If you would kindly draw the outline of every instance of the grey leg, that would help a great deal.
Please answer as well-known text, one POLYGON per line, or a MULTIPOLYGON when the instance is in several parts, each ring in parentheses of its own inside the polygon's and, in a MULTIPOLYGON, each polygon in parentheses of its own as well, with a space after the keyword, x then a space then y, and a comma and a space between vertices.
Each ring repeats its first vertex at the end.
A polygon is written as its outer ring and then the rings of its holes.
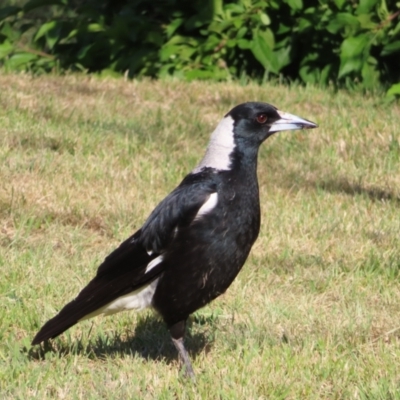
POLYGON ((185 369, 185 375, 189 377, 193 380, 195 380, 195 374, 192 367, 189 355, 184 345, 183 337, 184 337, 186 321, 181 321, 170 328, 170 332, 172 340, 179 354, 182 363, 185 369))

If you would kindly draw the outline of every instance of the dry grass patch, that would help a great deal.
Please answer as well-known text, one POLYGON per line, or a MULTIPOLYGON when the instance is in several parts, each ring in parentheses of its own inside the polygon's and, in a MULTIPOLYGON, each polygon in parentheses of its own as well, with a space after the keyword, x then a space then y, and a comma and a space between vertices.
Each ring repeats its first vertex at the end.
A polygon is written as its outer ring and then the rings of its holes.
POLYGON ((225 83, 101 80, 88 76, 40 77, 0 74, 0 265, 2 276, 0 287, 0 390, 3 399, 30 398, 51 399, 152 398, 347 399, 399 399, 400 321, 399 259, 400 155, 400 107, 383 105, 373 97, 308 88, 225 83), (271 137, 262 147, 258 161, 262 204, 262 232, 242 273, 225 295, 193 316, 187 341, 199 378, 195 387, 181 379, 174 349, 162 323, 149 312, 124 314, 81 323, 53 342, 47 351, 29 348, 34 332, 91 278, 102 258, 143 223, 149 212, 192 169, 204 151, 210 132, 230 107, 250 99, 271 102, 283 110, 314 120, 321 126, 312 132, 288 132, 271 137))

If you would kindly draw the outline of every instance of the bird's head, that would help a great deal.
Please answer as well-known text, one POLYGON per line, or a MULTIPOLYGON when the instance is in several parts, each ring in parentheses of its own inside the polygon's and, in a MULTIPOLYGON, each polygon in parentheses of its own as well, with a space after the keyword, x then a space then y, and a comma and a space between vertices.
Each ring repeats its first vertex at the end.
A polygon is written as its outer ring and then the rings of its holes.
POLYGON ((247 102, 239 105, 233 108, 224 118, 232 119, 232 128, 234 139, 246 141, 247 145, 252 144, 258 146, 266 139, 274 133, 286 130, 295 130, 316 128, 318 125, 310 121, 288 113, 279 110, 270 104, 258 102, 247 102))
POLYGON ((238 157, 244 155, 246 160, 251 160, 257 157, 258 149, 262 142, 274 133, 279 131, 288 130, 309 129, 317 127, 315 123, 288 113, 282 112, 270 104, 258 102, 246 102, 235 107, 229 112, 225 116, 215 129, 211 136, 210 142, 205 155, 193 172, 197 173, 207 166, 216 170, 230 170, 232 167, 232 160, 238 157))

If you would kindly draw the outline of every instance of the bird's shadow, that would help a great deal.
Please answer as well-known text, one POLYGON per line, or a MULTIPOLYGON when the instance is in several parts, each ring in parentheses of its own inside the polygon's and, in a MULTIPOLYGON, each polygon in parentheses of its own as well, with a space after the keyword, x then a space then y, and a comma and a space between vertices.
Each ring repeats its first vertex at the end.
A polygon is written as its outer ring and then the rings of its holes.
MULTIPOLYGON (((58 341, 46 341, 42 345, 23 349, 30 360, 41 360, 45 359, 48 353, 56 354, 61 357, 70 354, 82 355, 92 359, 102 359, 110 357, 137 356, 141 357, 147 360, 162 360, 168 364, 174 362, 178 359, 178 355, 165 324, 155 315, 148 315, 138 320, 133 334, 118 334, 111 337, 106 334, 101 334, 97 337, 88 341, 76 340, 72 343, 68 344, 58 341)), ((193 325, 206 325, 209 327, 215 325, 212 320, 208 321, 212 317, 205 317, 202 316, 189 318, 185 336, 185 345, 192 359, 194 359, 203 351, 208 352, 212 345, 212 340, 210 334, 200 329, 193 329, 193 325)))
POLYGON ((329 179, 324 180, 320 182, 312 182, 312 186, 323 190, 332 193, 342 193, 351 196, 362 195, 368 198, 374 202, 379 202, 388 201, 400 205, 400 198, 398 194, 392 191, 387 190, 379 187, 367 187, 360 183, 352 182, 346 178, 340 178, 335 180, 329 179))

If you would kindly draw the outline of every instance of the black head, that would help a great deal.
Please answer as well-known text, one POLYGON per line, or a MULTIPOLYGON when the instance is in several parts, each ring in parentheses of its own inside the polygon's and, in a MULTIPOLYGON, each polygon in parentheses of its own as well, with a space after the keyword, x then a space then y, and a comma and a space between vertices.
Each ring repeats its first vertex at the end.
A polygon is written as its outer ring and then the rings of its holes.
POLYGON ((314 123, 294 115, 283 112, 270 104, 258 102, 247 102, 234 107, 225 117, 231 117, 234 122, 234 134, 236 141, 244 141, 247 145, 252 144, 258 146, 271 135, 276 132, 286 130, 310 129, 318 126, 314 123))

